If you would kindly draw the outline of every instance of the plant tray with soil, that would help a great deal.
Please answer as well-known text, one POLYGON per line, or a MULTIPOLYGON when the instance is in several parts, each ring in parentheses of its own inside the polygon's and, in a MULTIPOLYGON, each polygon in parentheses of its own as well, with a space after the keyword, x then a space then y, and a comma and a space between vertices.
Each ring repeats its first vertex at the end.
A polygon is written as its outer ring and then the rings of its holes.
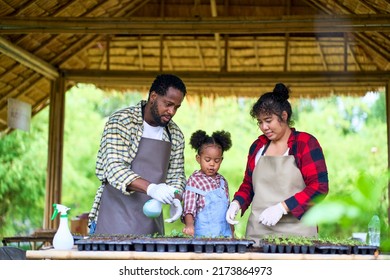
POLYGON ((328 238, 324 239, 319 239, 303 237, 278 237, 270 236, 262 239, 260 243, 263 253, 284 253, 307 254, 355 254, 374 255, 379 249, 379 247, 367 245, 361 242, 348 239, 344 240, 333 240, 328 238))
POLYGON ((202 238, 174 237, 125 235, 111 235, 109 236, 91 235, 75 242, 79 251, 126 251, 149 252, 184 252, 207 253, 245 253, 256 242, 252 240, 228 238, 202 238))

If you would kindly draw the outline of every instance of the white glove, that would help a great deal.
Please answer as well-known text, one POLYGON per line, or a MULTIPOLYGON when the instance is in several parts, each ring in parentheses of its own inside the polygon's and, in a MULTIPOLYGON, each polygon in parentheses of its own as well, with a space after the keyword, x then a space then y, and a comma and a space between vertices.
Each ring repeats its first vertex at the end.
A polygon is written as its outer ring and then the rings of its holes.
POLYGON ((287 214, 286 210, 281 203, 277 204, 267 208, 260 214, 259 219, 259 223, 262 223, 263 225, 270 226, 275 226, 281 218, 282 216, 287 214))
POLYGON ((226 221, 230 224, 232 225, 237 224, 240 222, 234 220, 237 214, 240 209, 240 206, 238 202, 236 201, 232 201, 234 202, 231 202, 229 207, 226 213, 226 221))
POLYGON ((176 189, 164 183, 158 184, 153 184, 153 183, 148 186, 147 191, 147 195, 148 195, 157 200, 165 204, 171 204, 173 201, 174 197, 174 193, 176 189))
POLYGON ((165 222, 172 223, 179 219, 182 214, 183 210, 180 200, 175 198, 174 200, 173 198, 173 202, 170 206, 170 217, 169 219, 165 219, 165 222))

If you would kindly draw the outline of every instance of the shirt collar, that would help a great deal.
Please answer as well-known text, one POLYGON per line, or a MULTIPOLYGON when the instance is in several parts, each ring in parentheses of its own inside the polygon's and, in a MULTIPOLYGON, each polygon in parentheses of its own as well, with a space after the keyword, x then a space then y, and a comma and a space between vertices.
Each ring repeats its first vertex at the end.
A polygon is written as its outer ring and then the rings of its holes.
MULTIPOLYGON (((200 170, 198 170, 194 172, 193 175, 193 176, 198 177, 210 177, 208 176, 200 170)), ((221 176, 219 173, 217 173, 215 179, 219 179, 221 176)))

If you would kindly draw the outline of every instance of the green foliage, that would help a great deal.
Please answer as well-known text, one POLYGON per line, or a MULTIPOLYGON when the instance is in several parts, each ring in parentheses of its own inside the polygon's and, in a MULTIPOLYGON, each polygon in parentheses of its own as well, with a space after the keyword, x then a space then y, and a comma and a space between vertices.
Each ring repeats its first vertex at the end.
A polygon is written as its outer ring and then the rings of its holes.
POLYGON ((351 193, 345 193, 341 195, 331 195, 324 201, 316 205, 306 213, 303 220, 310 225, 314 225, 318 224, 327 230, 321 230, 322 234, 331 234, 328 229, 336 226, 344 231, 354 232, 365 230, 372 216, 377 213, 381 213, 381 217, 384 231, 387 227, 385 222, 387 217, 384 215, 388 204, 386 196, 388 176, 372 175, 362 172, 359 175, 354 185, 356 189, 351 193))
POLYGON ((30 234, 34 227, 42 224, 44 201, 46 169, 47 153, 47 114, 43 113, 32 120, 31 128, 29 133, 22 131, 15 131, 9 135, 0 137, 0 223, 0 236, 11 236, 17 234, 30 234))
POLYGON ((100 183, 95 176, 95 162, 100 140, 104 125, 106 119, 102 118, 99 109, 102 99, 106 98, 106 94, 98 90, 91 86, 82 86, 78 88, 72 88, 66 95, 66 107, 64 132, 63 167, 63 176, 62 203, 70 208, 69 215, 70 219, 83 213, 89 212, 93 202, 93 198, 100 183))

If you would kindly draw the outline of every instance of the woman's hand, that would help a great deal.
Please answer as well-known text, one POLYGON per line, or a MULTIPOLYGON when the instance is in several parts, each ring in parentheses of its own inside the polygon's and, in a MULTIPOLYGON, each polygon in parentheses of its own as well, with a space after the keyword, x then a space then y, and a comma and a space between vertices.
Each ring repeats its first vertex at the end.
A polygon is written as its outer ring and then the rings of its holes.
POLYGON ((231 202, 229 207, 226 213, 226 221, 230 224, 232 225, 240 223, 238 222, 240 221, 236 221, 235 218, 237 214, 240 209, 240 207, 239 203, 235 200, 231 202))
POLYGON ((282 216, 287 214, 287 212, 285 208, 282 204, 283 203, 279 203, 277 204, 267 208, 260 214, 259 219, 259 223, 262 223, 263 225, 270 226, 274 226, 278 223, 282 216))

